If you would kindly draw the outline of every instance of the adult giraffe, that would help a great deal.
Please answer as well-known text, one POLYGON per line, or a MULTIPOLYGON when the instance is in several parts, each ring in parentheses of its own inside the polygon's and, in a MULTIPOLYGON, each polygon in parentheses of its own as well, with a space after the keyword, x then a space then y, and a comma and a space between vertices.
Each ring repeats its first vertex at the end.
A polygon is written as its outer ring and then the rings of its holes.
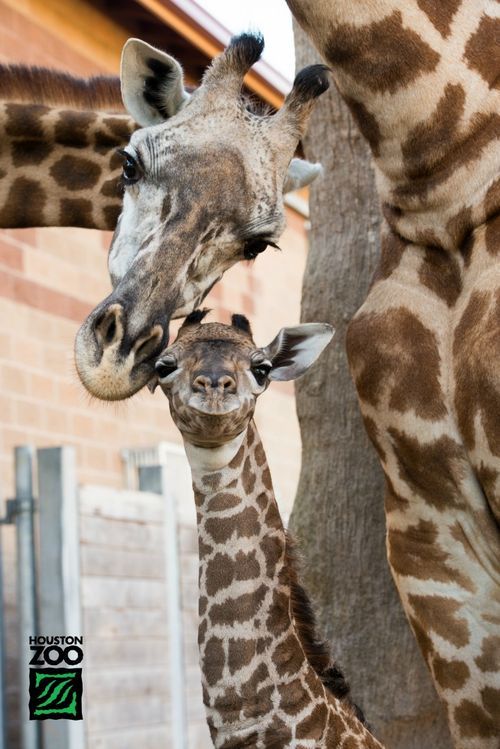
POLYGON ((335 80, 372 150, 384 218, 381 262, 367 299, 348 328, 348 355, 367 430, 380 456, 387 482, 386 507, 389 563, 406 612, 446 709, 456 747, 497 747, 500 736, 500 547, 499 526, 500 476, 498 337, 500 298, 497 254, 500 248, 498 209, 500 198, 499 182, 498 47, 500 32, 498 5, 489 2, 403 3, 385 1, 353 3, 287 0, 296 18, 332 67, 335 80))

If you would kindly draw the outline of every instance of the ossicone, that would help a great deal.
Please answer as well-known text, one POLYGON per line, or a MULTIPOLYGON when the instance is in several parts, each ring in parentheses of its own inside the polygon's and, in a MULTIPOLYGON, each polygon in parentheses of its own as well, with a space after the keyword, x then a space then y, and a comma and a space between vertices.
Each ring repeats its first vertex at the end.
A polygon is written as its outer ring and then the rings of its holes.
POLYGON ((325 64, 315 64, 306 67, 299 71, 294 81, 291 94, 296 99, 305 102, 318 97, 328 89, 330 85, 329 74, 330 70, 325 64))

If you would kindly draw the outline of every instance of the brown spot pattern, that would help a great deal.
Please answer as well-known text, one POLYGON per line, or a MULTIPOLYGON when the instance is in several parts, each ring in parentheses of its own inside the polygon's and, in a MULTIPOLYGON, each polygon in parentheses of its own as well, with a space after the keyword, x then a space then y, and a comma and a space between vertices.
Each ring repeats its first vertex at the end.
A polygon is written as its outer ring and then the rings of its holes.
POLYGON ((469 668, 465 662, 458 660, 450 661, 439 656, 435 656, 432 665, 434 678, 443 689, 447 689, 455 691, 462 688, 470 676, 470 672, 469 668))
POLYGON ((491 737, 498 736, 498 718, 496 721, 480 706, 469 700, 464 699, 455 709, 454 716, 456 722, 460 729, 462 736, 467 738, 478 737, 491 737))
POLYGON ((214 624, 225 624, 232 625, 236 622, 245 622, 252 618, 261 606, 267 591, 266 585, 261 584, 256 590, 232 599, 230 610, 229 611, 227 603, 217 604, 212 604, 209 613, 210 620, 214 624))
POLYGON ((416 316, 406 309, 399 307, 380 314, 372 313, 357 315, 348 326, 346 343, 350 369, 353 374, 360 399, 374 406, 379 406, 386 390, 390 388, 389 407, 403 413, 413 409, 420 418, 435 420, 447 414, 439 379, 440 371, 440 356, 435 335, 416 316))
POLYGON ((420 8, 427 16, 431 22, 444 38, 448 36, 453 18, 461 4, 461 0, 440 0, 438 3, 433 0, 417 0, 417 3, 420 8))
POLYGON ((371 148, 373 155, 376 159, 380 154, 380 145, 382 136, 378 122, 376 118, 361 101, 358 101, 350 97, 344 97, 345 102, 358 125, 359 129, 371 148))
POLYGON ((60 113, 54 129, 54 136, 55 142, 59 145, 74 148, 86 148, 89 144, 89 129, 93 122, 97 119, 97 115, 92 112, 80 112, 68 110, 63 110, 60 113))
POLYGON ((495 672, 500 671, 500 636, 491 635, 483 640, 481 655, 476 658, 475 661, 476 665, 484 672, 495 672))
POLYGON ((447 156, 450 146, 457 138, 460 120, 464 111, 465 99, 465 92, 461 84, 448 84, 433 113, 428 120, 418 124, 410 132, 401 147, 407 174, 410 179, 417 179, 430 174, 437 166, 442 159, 447 156))
POLYGON ((423 580, 435 580, 443 582, 452 582, 460 585, 465 589, 473 592, 475 588, 469 577, 459 570, 448 565, 450 555, 440 547, 438 540, 439 532, 435 524, 429 521, 420 520, 418 524, 410 526, 404 530, 388 528, 388 544, 389 562, 394 572, 403 576, 410 576, 423 580))
POLYGON ((53 149, 52 145, 41 140, 33 139, 27 139, 20 141, 15 141, 12 145, 11 152, 12 162, 15 167, 20 167, 28 165, 38 165, 49 156, 53 149))
POLYGON ((326 58, 335 67, 339 67, 357 81, 372 91, 393 93, 402 87, 408 86, 422 74, 432 72, 438 64, 440 57, 416 32, 403 26, 401 11, 396 10, 384 19, 362 27, 341 23, 332 30, 326 49, 326 58))
POLYGON ((458 486, 464 470, 463 465, 464 454, 461 446, 445 435, 430 443, 421 443, 419 439, 408 435, 395 429, 389 429, 389 434, 391 438, 398 463, 399 476, 410 488, 414 492, 424 499, 428 504, 441 510, 463 506, 463 500, 458 486))
POLYGON ((60 226, 75 226, 92 228, 94 225, 92 201, 81 198, 65 198, 60 201, 60 226))
POLYGON ((203 670, 207 683, 211 686, 216 684, 222 677, 225 660, 224 648, 221 641, 218 638, 212 637, 206 642, 202 660, 203 670))
POLYGON ((280 676, 293 675, 299 671, 302 665, 303 657, 295 635, 291 634, 284 640, 277 645, 274 652, 273 660, 280 676))
POLYGON ((249 664, 255 656, 256 644, 255 640, 238 638, 240 639, 230 639, 228 645, 228 663, 231 674, 233 674, 238 670, 249 664))
POLYGON ((70 155, 64 155, 51 166, 50 173, 53 178, 60 186, 70 190, 77 190, 91 188, 95 186, 101 174, 101 169, 99 165, 89 159, 70 155))
POLYGON ((471 295, 470 300, 455 330, 453 345, 454 365, 456 382, 455 403, 459 428, 466 447, 471 450, 475 447, 475 420, 479 413, 489 448, 494 455, 500 456, 500 435, 498 429, 498 415, 500 411, 500 391, 498 387, 498 379, 497 364, 500 359, 500 337, 498 333, 500 321, 500 290, 493 298, 490 293, 476 291, 471 295))
POLYGON ((304 738, 320 740, 322 738, 327 716, 327 708, 325 704, 317 704, 311 713, 311 714, 298 724, 296 731, 296 735, 298 739, 304 738))
POLYGON ((469 643, 469 627, 467 621, 456 616, 461 608, 461 604, 453 599, 435 595, 426 596, 410 594, 408 600, 420 624, 425 632, 434 631, 444 639, 452 643, 457 647, 463 647, 469 643))
POLYGON ((460 266, 457 260, 454 256, 437 246, 425 247, 423 260, 419 272, 419 279, 422 284, 445 302, 449 307, 453 307, 457 300, 462 290, 462 274, 460 266))
POLYGON ((500 64, 500 47, 499 43, 500 33, 500 22, 498 18, 483 15, 476 32, 471 36, 466 45, 464 57, 470 67, 478 72, 481 76, 488 84, 490 88, 496 88, 500 87, 500 80, 499 76, 500 64))
POLYGON ((44 137, 43 117, 49 112, 48 108, 42 105, 32 104, 28 105, 24 104, 8 103, 6 106, 7 120, 5 128, 5 132, 9 135, 19 139, 25 138, 30 139, 44 137))
MULTIPOLYGON (((374 283, 388 278, 399 265, 403 256, 404 250, 409 244, 398 235, 391 231, 382 232, 381 239, 381 251, 379 263, 372 283, 374 283)), ((391 225, 391 217, 387 215, 387 210, 390 206, 383 206, 384 214, 388 220, 391 225)))
POLYGON ((44 226, 44 221, 43 211, 46 201, 46 197, 45 192, 42 187, 37 181, 23 177, 18 177, 12 183, 6 200, 0 211, 0 226, 15 226, 18 228, 44 226))

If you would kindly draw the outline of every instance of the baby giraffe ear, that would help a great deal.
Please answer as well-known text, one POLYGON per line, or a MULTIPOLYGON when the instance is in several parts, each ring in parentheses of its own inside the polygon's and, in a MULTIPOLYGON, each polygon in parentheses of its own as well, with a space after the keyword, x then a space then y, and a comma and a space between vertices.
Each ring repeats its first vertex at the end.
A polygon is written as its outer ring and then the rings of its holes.
POLYGON ((143 127, 159 124, 178 112, 188 102, 189 94, 184 88, 183 72, 179 63, 171 56, 138 39, 131 38, 127 41, 122 52, 120 77, 122 97, 126 110, 139 125, 143 127))
POLYGON ((298 158, 293 158, 290 163, 285 178, 283 189, 283 193, 287 193, 301 188, 310 184, 319 176, 323 173, 323 167, 318 163, 314 163, 298 158))
POLYGON ((291 327, 283 328, 269 345, 263 349, 266 356, 272 363, 272 368, 269 374, 269 379, 282 381, 297 379, 305 373, 318 357, 333 337, 335 331, 330 325, 323 323, 310 323, 291 327))

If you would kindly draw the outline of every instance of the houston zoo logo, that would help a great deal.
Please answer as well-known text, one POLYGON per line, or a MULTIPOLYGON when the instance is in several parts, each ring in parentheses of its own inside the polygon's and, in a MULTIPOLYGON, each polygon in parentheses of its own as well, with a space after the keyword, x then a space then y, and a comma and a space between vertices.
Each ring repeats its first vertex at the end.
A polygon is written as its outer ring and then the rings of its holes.
POLYGON ((76 666, 83 661, 83 637, 61 636, 31 636, 28 641, 33 655, 30 661, 29 698, 29 720, 63 719, 70 720, 82 720, 82 668, 76 666))

